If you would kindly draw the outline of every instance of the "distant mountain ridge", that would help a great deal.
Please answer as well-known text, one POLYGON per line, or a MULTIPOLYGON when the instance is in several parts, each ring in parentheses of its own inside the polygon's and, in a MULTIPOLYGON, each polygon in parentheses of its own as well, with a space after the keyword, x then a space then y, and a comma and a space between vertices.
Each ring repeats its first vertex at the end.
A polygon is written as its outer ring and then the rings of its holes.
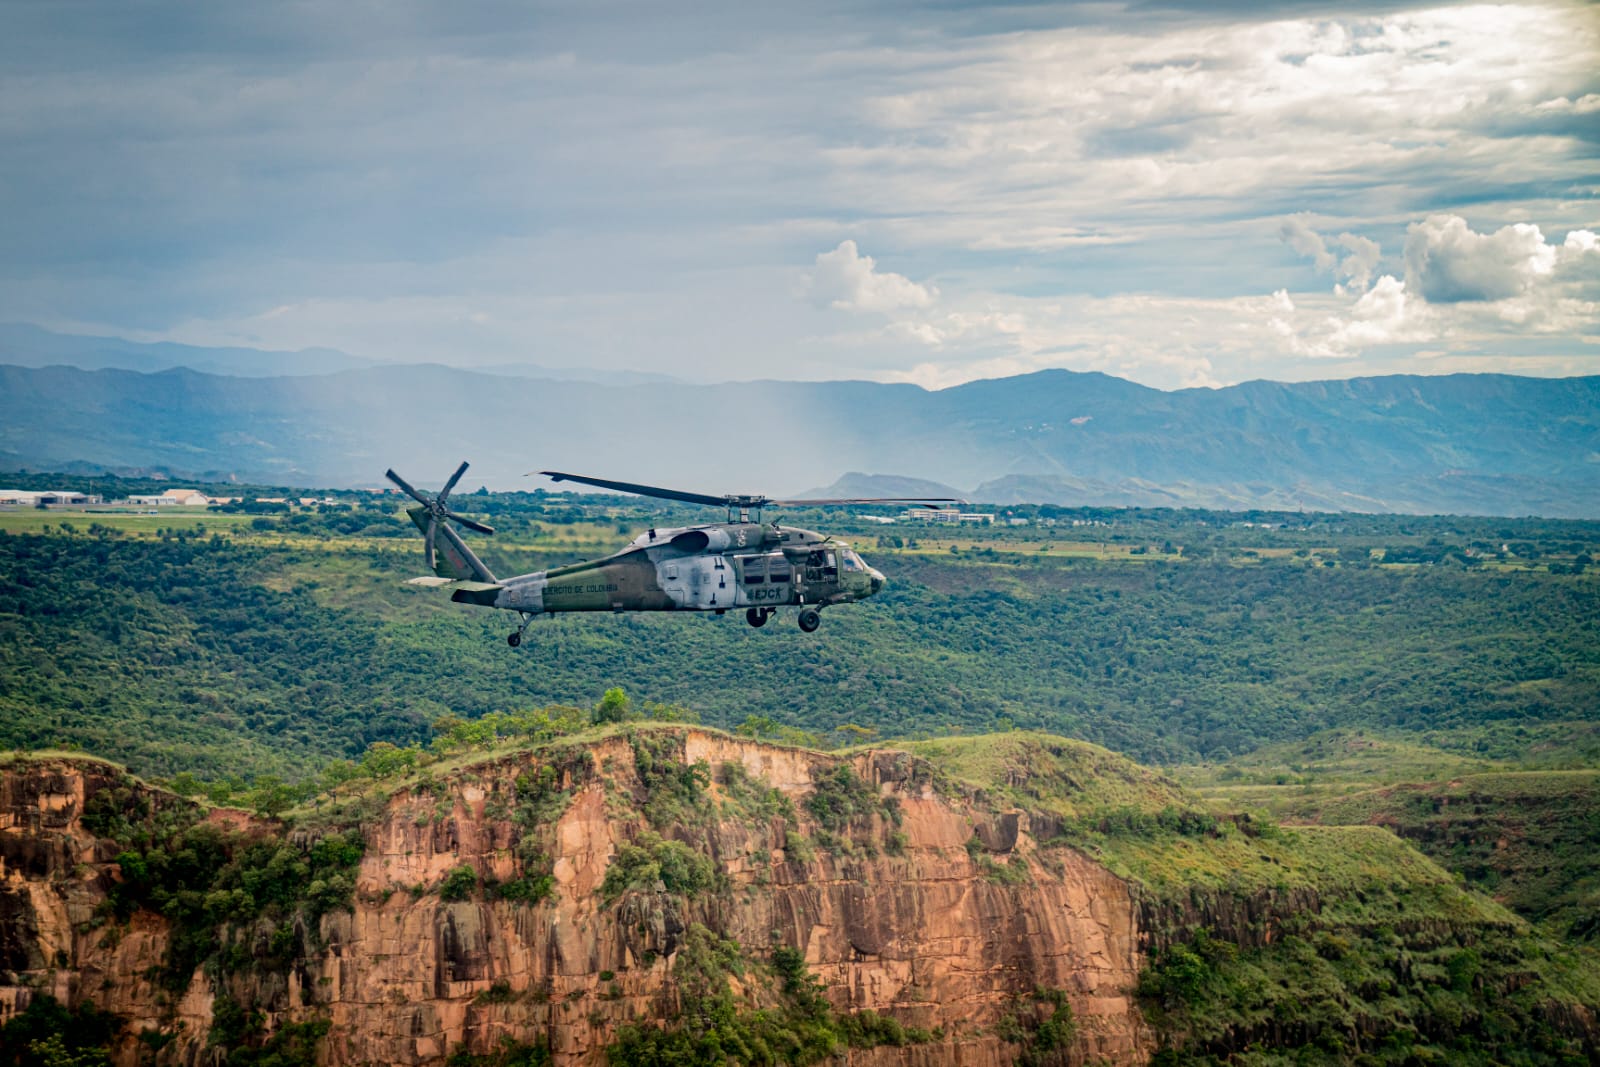
POLYGON ((955 487, 973 501, 1497 514, 1600 517, 1600 377, 1545 379, 1502 375, 1396 376, 1304 383, 1251 382, 1224 389, 1165 392, 1097 373, 1055 370, 931 391, 910 385, 853 381, 618 384, 505 377, 434 365, 376 365, 314 376, 245 378, 176 369, 158 373, 0 366, 6 418, 0 425, 0 468, 166 468, 176 473, 313 485, 376 485, 389 465, 423 486, 441 479, 462 457, 473 461, 472 485, 539 487, 522 476, 531 469, 561 469, 702 491, 793 494, 855 470, 955 487))
MULTIPOLYGON (((27 323, 0 323, 0 363, 37 368, 60 366, 89 370, 129 370, 148 373, 184 368, 205 373, 249 377, 319 375, 376 366, 374 361, 333 349, 320 347, 289 351, 230 346, 201 346, 170 342, 135 342, 116 337, 58 333, 27 323)), ((478 368, 481 373, 519 377, 618 384, 655 384, 681 380, 666 375, 632 371, 613 371, 585 368, 554 368, 525 362, 497 364, 478 368)))
POLYGON ((56 333, 27 323, 0 323, 0 362, 29 367, 67 366, 87 370, 118 369, 152 373, 184 367, 202 372, 246 377, 319 374, 373 365, 371 361, 326 348, 284 351, 239 347, 202 347, 169 342, 136 342, 116 337, 56 333))

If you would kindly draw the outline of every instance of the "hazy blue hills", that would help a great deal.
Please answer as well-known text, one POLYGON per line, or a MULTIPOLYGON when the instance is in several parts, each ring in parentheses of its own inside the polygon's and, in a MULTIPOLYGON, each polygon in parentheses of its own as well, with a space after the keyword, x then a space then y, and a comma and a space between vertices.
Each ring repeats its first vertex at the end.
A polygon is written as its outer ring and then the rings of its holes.
MULTIPOLYGON (((238 347, 200 346, 169 342, 137 342, 115 337, 56 333, 29 323, 0 323, 0 363, 29 367, 63 366, 89 370, 116 369, 151 373, 180 368, 216 374, 255 377, 319 375, 375 365, 373 361, 327 347, 289 351, 238 347)), ((612 371, 588 368, 552 368, 530 363, 505 363, 480 368, 488 374, 619 384, 651 384, 678 380, 666 375, 631 371, 612 371)))
POLYGON ((115 369, 155 372, 183 367, 204 372, 248 377, 317 374, 372 365, 370 361, 328 348, 283 351, 238 347, 201 347, 168 342, 137 342, 115 337, 55 333, 27 323, 0 323, 0 362, 29 367, 67 366, 90 370, 115 369))
MULTIPOLYGON (((552 468, 710 491, 795 492, 836 482, 846 471, 873 471, 879 485, 933 482, 990 504, 1025 502, 1600 516, 1600 378, 1539 379, 1499 375, 1399 376, 1297 384, 1253 382, 1225 389, 1163 392, 1098 373, 1053 371, 938 390, 863 382, 691 384, 555 381, 421 365, 359 367, 320 375, 247 378, 177 369, 155 372, 0 365, 6 416, 0 427, 0 468, 146 470, 311 485, 377 484, 390 464, 421 484, 435 484, 463 457, 474 462, 469 485, 538 486, 524 472, 552 468)), ((859 492, 873 478, 859 474, 844 492, 859 492)))

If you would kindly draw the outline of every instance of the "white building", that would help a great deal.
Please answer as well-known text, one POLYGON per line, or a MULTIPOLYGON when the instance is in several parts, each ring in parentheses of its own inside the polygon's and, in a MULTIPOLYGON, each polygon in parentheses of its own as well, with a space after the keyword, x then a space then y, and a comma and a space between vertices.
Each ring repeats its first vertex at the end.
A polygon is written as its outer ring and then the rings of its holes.
POLYGON ((176 488, 167 490, 160 494, 150 495, 130 495, 129 502, 136 505, 171 506, 208 506, 213 502, 211 498, 193 489, 176 488))

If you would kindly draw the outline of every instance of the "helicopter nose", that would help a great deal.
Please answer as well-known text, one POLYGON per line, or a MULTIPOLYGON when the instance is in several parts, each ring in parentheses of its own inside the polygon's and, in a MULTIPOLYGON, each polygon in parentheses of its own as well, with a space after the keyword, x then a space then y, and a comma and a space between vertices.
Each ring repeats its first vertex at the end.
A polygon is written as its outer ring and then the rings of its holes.
POLYGON ((886 583, 886 578, 881 572, 874 568, 868 568, 871 585, 871 594, 875 594, 881 590, 886 583))

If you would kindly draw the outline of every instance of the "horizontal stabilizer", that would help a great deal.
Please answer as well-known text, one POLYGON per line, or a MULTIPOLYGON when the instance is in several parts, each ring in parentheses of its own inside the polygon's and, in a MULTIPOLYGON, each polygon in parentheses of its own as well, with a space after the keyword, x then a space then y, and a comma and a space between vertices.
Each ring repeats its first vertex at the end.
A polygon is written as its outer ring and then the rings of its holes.
POLYGON ((457 580, 436 576, 420 576, 407 580, 405 584, 428 588, 449 587, 474 593, 500 589, 501 585, 497 583, 466 580, 457 580))

